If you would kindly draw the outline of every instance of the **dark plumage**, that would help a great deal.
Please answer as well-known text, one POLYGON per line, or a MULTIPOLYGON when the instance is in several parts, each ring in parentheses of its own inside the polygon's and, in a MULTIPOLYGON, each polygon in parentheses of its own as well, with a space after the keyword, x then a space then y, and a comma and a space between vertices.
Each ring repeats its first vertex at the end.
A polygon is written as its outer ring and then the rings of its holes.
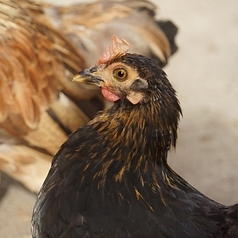
POLYGON ((183 238, 226 237, 237 237, 237 208, 224 206, 206 197, 190 185, 170 168, 167 163, 167 154, 171 147, 176 146, 177 128, 181 110, 175 91, 162 70, 154 61, 141 55, 127 53, 127 43, 114 38, 114 45, 102 57, 93 68, 84 70, 75 77, 75 81, 85 82, 100 86, 105 97, 115 102, 111 108, 99 113, 93 120, 73 133, 63 145, 55 156, 49 173, 38 196, 33 215, 32 224, 32 233, 34 238, 85 238, 89 237, 100 238, 125 238, 129 237, 138 238, 179 237, 183 238), (229 225, 233 225, 233 235, 228 236, 229 225))

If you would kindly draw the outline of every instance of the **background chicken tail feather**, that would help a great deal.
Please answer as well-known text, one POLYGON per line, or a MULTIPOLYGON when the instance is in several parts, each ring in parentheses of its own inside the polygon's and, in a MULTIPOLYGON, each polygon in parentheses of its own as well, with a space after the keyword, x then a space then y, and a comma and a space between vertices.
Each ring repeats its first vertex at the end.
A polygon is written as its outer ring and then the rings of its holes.
POLYGON ((176 46, 175 38, 178 32, 178 28, 172 23, 174 22, 168 21, 164 21, 161 20, 157 21, 157 23, 161 29, 162 29, 168 40, 170 44, 171 54, 171 55, 175 53, 178 49, 177 44, 176 46))

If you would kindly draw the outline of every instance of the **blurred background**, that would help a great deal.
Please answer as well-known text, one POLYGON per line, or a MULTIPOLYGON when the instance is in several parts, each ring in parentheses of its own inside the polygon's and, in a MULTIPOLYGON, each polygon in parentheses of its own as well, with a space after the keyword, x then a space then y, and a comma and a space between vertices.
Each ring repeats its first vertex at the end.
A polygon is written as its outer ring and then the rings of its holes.
MULTIPOLYGON (((205 0, 195 1, 183 0, 175 2, 171 0, 161 1, 152 1, 158 5, 158 18, 170 19, 176 24, 179 30, 176 40, 179 50, 170 60, 165 70, 169 78, 177 92, 183 111, 178 134, 179 136, 176 150, 171 152, 169 158, 169 163, 172 168, 196 188, 209 197, 221 203, 230 204, 238 202, 238 84, 238 0, 224 0, 209 1, 205 0)), ((4 196, 0 198, 0 237, 9 238, 23 238, 30 237, 30 222, 32 210, 36 196, 27 190, 20 184, 14 181, 2 173, 0 188, 4 196)), ((54 1, 48 1, 57 4, 65 4, 66 1, 60 0, 54 1)), ((68 1, 67 4, 80 1, 68 1)))

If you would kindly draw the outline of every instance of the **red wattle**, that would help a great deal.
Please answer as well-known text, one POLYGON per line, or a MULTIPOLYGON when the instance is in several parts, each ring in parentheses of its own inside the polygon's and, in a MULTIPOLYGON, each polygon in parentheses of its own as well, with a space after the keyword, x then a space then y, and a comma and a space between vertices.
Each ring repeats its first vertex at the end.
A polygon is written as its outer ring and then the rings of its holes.
POLYGON ((101 88, 101 91, 104 97, 108 100, 114 102, 120 99, 120 97, 114 93, 105 88, 101 88))

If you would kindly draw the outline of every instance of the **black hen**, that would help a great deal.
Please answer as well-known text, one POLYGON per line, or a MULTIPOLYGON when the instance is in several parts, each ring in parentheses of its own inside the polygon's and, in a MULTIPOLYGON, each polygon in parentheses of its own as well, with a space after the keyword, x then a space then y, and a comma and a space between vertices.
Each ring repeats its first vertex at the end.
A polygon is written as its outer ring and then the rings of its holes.
POLYGON ((75 77, 75 81, 98 85, 101 89, 104 96, 115 103, 111 108, 100 113, 90 122, 73 133, 55 156, 49 173, 39 194, 35 205, 32 222, 32 233, 34 238, 87 238, 102 238, 154 238, 177 237, 181 238, 228 237, 237 237, 237 208, 224 206, 206 197, 190 185, 172 170, 167 163, 167 153, 176 143, 178 122, 181 113, 181 109, 174 90, 161 68, 152 60, 141 55, 126 53, 128 45, 125 41, 114 38, 113 44, 92 69, 84 69, 75 77))

